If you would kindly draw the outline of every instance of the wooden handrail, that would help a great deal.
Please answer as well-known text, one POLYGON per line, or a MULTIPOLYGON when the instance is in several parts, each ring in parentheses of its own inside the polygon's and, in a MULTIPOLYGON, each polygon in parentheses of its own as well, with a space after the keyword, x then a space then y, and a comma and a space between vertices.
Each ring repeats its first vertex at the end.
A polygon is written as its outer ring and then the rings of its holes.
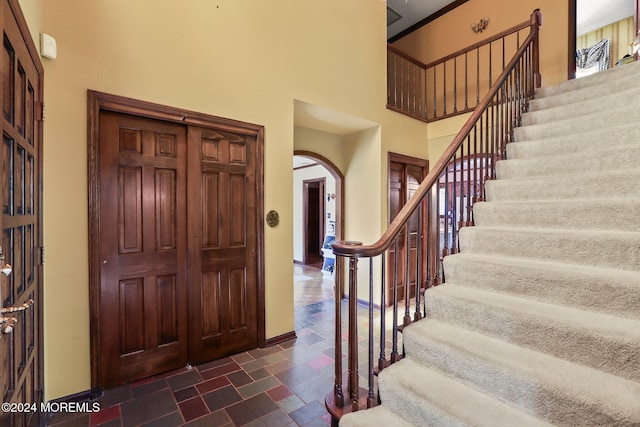
MULTIPOLYGON (((479 104, 451 143, 419 186, 414 194, 396 216, 382 236, 374 244, 357 246, 343 242, 337 242, 332 245, 334 254, 347 257, 371 257, 379 255, 389 248, 395 238, 401 231, 429 191, 437 182, 453 156, 458 150, 487 108, 509 76, 524 53, 529 48, 529 44, 534 43, 537 39, 538 31, 543 19, 538 8, 532 14, 529 23, 532 31, 479 104)), ((536 87, 540 86, 539 70, 535 69, 536 87)))

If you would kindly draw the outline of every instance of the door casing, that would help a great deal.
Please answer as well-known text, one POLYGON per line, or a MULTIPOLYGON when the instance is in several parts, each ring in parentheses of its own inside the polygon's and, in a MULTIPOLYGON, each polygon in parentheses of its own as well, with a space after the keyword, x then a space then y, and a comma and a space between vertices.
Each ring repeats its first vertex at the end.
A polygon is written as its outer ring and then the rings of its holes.
POLYGON ((264 277, 264 224, 262 220, 264 216, 264 126, 234 120, 123 97, 89 90, 88 95, 88 153, 89 219, 90 328, 91 362, 91 394, 97 396, 103 388, 99 378, 100 366, 100 281, 100 237, 99 233, 100 209, 99 144, 100 134, 99 123, 100 111, 109 111, 187 125, 218 129, 256 137, 256 151, 257 163, 256 167, 257 183, 256 229, 257 239, 257 288, 258 310, 257 322, 259 347, 265 347, 265 300, 264 277))

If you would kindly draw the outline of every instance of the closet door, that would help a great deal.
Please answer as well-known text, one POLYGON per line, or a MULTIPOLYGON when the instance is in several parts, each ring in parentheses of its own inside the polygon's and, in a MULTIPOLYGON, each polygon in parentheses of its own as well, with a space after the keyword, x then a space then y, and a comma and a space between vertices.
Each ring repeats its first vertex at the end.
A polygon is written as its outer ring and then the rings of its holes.
POLYGON ((257 215, 258 200, 257 151, 256 137, 220 130, 189 127, 189 204, 189 334, 190 360, 195 364, 258 346, 258 221, 262 220, 257 215))
POLYGON ((101 383, 104 389, 183 366, 187 363, 186 272, 186 126, 110 112, 100 112, 100 269, 101 383))

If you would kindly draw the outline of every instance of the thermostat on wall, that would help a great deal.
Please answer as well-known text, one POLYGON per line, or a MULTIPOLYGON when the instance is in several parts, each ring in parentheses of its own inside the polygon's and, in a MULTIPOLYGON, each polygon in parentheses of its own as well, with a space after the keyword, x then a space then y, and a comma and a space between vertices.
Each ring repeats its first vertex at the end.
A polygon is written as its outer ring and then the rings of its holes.
POLYGON ((57 53, 57 47, 55 38, 45 33, 41 33, 40 45, 41 55, 42 56, 49 59, 56 59, 57 53))

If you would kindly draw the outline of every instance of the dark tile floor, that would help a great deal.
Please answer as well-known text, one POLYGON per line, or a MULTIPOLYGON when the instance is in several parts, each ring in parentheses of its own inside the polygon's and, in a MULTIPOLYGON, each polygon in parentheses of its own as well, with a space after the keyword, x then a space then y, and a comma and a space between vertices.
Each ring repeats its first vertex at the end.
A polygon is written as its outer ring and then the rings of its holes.
POLYGON ((330 418, 324 406, 324 397, 333 389, 334 369, 334 318, 333 281, 323 277, 319 269, 295 265, 294 272, 295 326, 297 338, 268 348, 256 349, 198 366, 184 368, 106 391, 99 400, 101 411, 90 414, 55 414, 46 425, 58 427, 119 427, 142 426, 146 427, 195 426, 326 426, 330 424, 330 418))

